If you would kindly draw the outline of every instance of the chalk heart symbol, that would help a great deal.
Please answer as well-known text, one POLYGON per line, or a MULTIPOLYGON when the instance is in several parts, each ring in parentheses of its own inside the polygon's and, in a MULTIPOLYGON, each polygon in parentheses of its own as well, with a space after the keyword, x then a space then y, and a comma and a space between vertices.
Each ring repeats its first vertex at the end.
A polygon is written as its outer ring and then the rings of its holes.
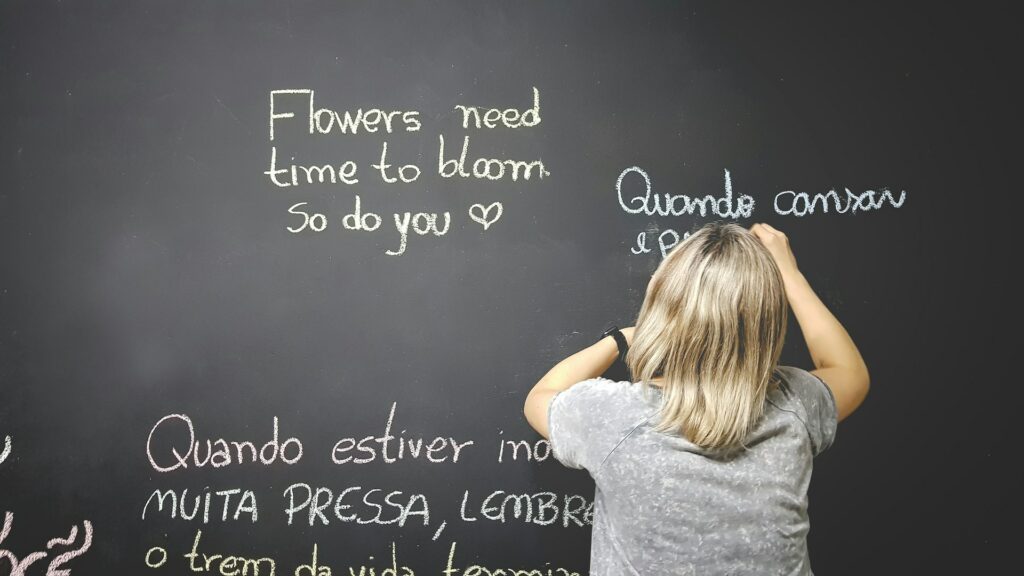
POLYGON ((472 219, 482 225, 485 231, 502 216, 503 210, 503 205, 499 202, 495 202, 487 206, 476 204, 472 205, 469 209, 469 214, 472 219), (491 217, 492 210, 495 212, 491 217))

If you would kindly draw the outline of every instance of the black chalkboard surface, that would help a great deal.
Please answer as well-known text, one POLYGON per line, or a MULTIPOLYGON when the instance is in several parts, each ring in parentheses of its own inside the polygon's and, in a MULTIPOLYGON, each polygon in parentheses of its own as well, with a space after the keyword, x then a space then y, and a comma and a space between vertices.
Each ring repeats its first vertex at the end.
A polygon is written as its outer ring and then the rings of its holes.
MULTIPOLYGON (((563 468, 522 416, 524 394, 556 362, 591 343, 608 324, 631 325, 662 252, 708 220, 765 221, 788 233, 805 274, 857 342, 872 371, 872 393, 816 465, 810 497, 812 563, 820 574, 989 573, 1009 556, 1010 535, 996 528, 1008 509, 1010 426, 1018 393, 1008 369, 1014 357, 994 326, 1010 323, 1011 132, 1017 117, 1009 79, 1015 69, 1007 20, 982 8, 814 3, 518 2, 30 2, 0 5, 0 255, 0 528, 0 574, 355 574, 586 574, 594 487, 587 473, 563 468)), ((783 363, 812 366, 793 319, 783 363)))

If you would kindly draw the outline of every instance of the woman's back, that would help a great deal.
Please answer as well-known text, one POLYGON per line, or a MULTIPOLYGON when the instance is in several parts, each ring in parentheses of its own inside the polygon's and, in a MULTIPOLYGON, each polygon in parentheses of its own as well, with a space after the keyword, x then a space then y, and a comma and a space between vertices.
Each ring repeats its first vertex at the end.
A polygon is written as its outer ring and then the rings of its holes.
POLYGON ((635 327, 604 333, 599 341, 553 366, 528 394, 523 411, 533 427, 551 441, 554 457, 568 466, 587 469, 596 480, 591 575, 728 574, 811 574, 806 538, 808 532, 807 495, 813 457, 831 445, 838 422, 858 408, 871 385, 867 367, 852 339, 816 294, 798 268, 786 235, 766 224, 756 224, 748 231, 733 223, 708 223, 668 253, 651 276, 635 327), (779 365, 790 309, 796 317, 815 368, 813 372, 779 365), (636 381, 663 386, 645 399, 643 384, 600 379, 618 357, 636 381), (726 459, 712 454, 736 454, 726 459))
POLYGON ((747 438, 745 451, 729 459, 714 458, 681 436, 653 431, 662 392, 656 386, 645 400, 641 384, 595 377, 556 394, 549 406, 550 438, 555 458, 567 466, 587 469, 596 482, 594 519, 590 574, 598 575, 643 574, 811 574, 805 538, 809 530, 807 495, 813 457, 831 445, 837 425, 836 403, 828 387, 815 376, 800 368, 778 367, 780 385, 767 393, 764 414, 747 438))

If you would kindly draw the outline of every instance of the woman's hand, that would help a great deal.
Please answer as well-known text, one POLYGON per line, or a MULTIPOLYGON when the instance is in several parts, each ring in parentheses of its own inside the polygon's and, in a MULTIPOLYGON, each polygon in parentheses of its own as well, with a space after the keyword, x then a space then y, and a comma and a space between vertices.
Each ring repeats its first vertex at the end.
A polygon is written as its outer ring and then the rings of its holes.
POLYGON ((627 344, 632 345, 633 338, 635 327, 627 327, 620 330, 624 337, 626 338, 627 344))
POLYGON ((799 275, 799 270, 788 239, 784 233, 764 223, 756 223, 749 229, 755 235, 769 251, 780 270, 784 279, 788 280, 799 275))

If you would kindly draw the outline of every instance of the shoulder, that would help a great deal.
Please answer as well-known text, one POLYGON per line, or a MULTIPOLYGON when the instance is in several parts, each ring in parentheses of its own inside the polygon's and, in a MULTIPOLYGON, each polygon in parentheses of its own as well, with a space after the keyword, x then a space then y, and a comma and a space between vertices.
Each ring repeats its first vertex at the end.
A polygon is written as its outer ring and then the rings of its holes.
POLYGON ((807 370, 791 366, 779 366, 774 370, 779 384, 768 396, 769 403, 781 410, 793 413, 805 426, 809 434, 815 454, 821 453, 833 443, 838 421, 838 415, 835 397, 825 382, 807 370))
POLYGON ((584 380, 554 395, 549 405, 549 414, 555 417, 559 415, 578 418, 587 417, 593 418, 597 413, 608 418, 614 414, 602 414, 606 411, 610 411, 615 414, 620 414, 629 403, 634 385, 627 381, 616 381, 601 377, 584 380))
POLYGON ((629 419, 636 412, 642 412, 646 406, 642 399, 641 385, 627 381, 617 381, 602 377, 597 377, 580 382, 556 394, 552 399, 550 408, 552 412, 561 411, 580 411, 592 413, 606 410, 610 412, 601 414, 603 418, 610 421, 620 418, 629 419))
POLYGON ((643 413, 634 384, 627 381, 617 381, 599 377, 580 382, 554 395, 549 403, 549 438, 555 458, 570 467, 587 469, 595 474, 604 459, 643 413))
POLYGON ((617 398, 629 393, 633 384, 627 381, 616 381, 602 377, 597 377, 582 381, 556 394, 553 399, 559 399, 577 401, 599 401, 617 398))
POLYGON ((818 403, 831 401, 834 405, 834 397, 830 389, 819 377, 804 369, 798 367, 781 365, 776 367, 775 372, 778 382, 777 395, 783 398, 790 403, 796 403, 797 407, 802 409, 815 408, 818 403))

